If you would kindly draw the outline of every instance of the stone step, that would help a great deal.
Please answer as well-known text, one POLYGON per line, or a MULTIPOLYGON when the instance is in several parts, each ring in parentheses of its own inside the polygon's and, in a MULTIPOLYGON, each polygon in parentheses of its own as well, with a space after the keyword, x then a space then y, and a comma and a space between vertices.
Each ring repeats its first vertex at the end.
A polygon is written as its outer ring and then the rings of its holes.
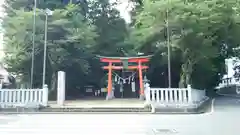
POLYGON ((149 112, 152 110, 149 108, 75 108, 52 108, 49 107, 45 108, 36 109, 28 108, 10 108, 0 109, 0 113, 2 112, 6 113, 7 112, 11 113, 18 112, 37 112, 41 113, 59 112, 90 112, 149 112))
POLYGON ((43 108, 45 109, 41 109, 38 111, 43 112, 149 112, 152 110, 149 108, 43 108))

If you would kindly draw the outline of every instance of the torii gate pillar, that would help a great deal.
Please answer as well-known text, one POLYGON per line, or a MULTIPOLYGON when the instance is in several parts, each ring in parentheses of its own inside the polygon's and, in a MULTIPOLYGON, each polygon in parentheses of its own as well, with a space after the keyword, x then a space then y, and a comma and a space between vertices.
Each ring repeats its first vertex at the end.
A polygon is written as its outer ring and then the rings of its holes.
POLYGON ((143 82, 143 78, 142 71, 143 69, 147 69, 149 67, 147 66, 141 65, 144 63, 149 62, 149 60, 151 56, 147 56, 133 57, 111 57, 97 56, 100 58, 101 62, 105 62, 108 63, 108 66, 104 66, 103 69, 107 69, 108 71, 108 84, 106 100, 108 100, 114 98, 114 91, 112 91, 112 71, 113 69, 117 70, 121 70, 126 68, 130 70, 138 70, 139 78, 139 83, 140 87, 139 92, 139 98, 142 100, 146 99, 145 98, 143 82), (113 63, 120 63, 127 62, 125 61, 133 63, 137 63, 137 66, 128 66, 127 64, 127 67, 123 66, 113 66, 113 63))

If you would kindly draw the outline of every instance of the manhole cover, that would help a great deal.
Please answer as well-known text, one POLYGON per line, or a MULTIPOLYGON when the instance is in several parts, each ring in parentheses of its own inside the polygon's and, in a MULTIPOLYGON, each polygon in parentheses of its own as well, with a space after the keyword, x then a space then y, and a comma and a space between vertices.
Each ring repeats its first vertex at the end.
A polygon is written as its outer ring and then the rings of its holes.
POLYGON ((174 129, 153 129, 153 131, 155 135, 159 135, 164 134, 162 135, 170 134, 174 134, 179 133, 174 129))

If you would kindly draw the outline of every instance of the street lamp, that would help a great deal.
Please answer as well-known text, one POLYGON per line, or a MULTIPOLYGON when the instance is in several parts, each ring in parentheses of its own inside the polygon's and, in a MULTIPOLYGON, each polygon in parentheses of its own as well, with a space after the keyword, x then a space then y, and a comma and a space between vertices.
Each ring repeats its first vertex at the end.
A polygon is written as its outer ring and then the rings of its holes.
POLYGON ((47 8, 44 12, 45 16, 45 27, 44 42, 44 49, 43 64, 43 69, 42 82, 42 86, 43 88, 45 84, 45 80, 46 68, 46 60, 47 46, 47 37, 48 23, 48 16, 49 16, 53 15, 53 11, 52 11, 48 9, 47 8))

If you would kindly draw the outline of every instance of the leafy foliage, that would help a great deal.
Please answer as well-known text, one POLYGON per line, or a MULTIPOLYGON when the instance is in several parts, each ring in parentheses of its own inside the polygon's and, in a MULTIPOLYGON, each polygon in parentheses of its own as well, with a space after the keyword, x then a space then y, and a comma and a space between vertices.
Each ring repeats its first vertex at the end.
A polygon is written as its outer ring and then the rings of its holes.
POLYGON ((212 69, 213 74, 221 69, 216 70, 218 63, 225 63, 223 58, 217 63, 213 63, 212 61, 219 57, 227 57, 232 53, 232 48, 236 47, 239 43, 235 38, 235 34, 238 33, 239 26, 237 21, 238 15, 233 8, 233 1, 223 1, 219 0, 205 1, 200 1, 196 0, 187 2, 180 0, 174 0, 170 2, 162 0, 153 1, 151 0, 144 1, 144 3, 142 12, 136 16, 136 22, 135 26, 136 28, 133 34, 137 42, 144 47, 151 43, 156 50, 156 45, 161 49, 166 47, 166 32, 168 27, 170 34, 171 46, 173 53, 180 52, 181 62, 181 73, 179 87, 186 87, 186 84, 191 84, 191 79, 193 71, 199 66, 197 66, 201 61, 205 63, 206 68, 212 69), (227 49, 223 47, 227 45, 227 49))
MULTIPOLYGON (((240 1, 232 0, 191 0, 187 1, 179 0, 171 0, 171 2, 164 0, 133 0, 135 7, 132 12, 132 23, 128 24, 120 17, 119 13, 108 0, 92 1, 65 1, 54 0, 50 1, 38 1, 37 6, 35 44, 35 72, 34 77, 35 87, 41 86, 42 63, 43 55, 45 15, 41 9, 49 8, 55 12, 52 16, 48 16, 47 65, 47 83, 51 86, 52 90, 56 90, 56 71, 63 70, 67 72, 67 84, 68 94, 75 95, 81 87, 89 84, 98 87, 102 87, 101 81, 105 74, 101 69, 101 65, 99 60, 95 59, 95 55, 116 56, 135 56, 140 52, 146 54, 154 54, 150 64, 150 70, 147 72, 153 86, 163 87, 167 87, 167 40, 170 39, 171 55, 171 66, 173 87, 186 87, 187 84, 191 84, 198 88, 211 88, 217 85, 221 77, 224 73, 225 63, 225 59, 235 55, 233 48, 238 47, 240 42, 238 36, 240 34, 239 19, 239 7, 240 1)), ((3 19, 5 47, 5 61, 10 71, 23 76, 25 81, 29 80, 30 75, 32 44, 33 18, 33 0, 6 0, 5 10, 7 14, 3 19)))

